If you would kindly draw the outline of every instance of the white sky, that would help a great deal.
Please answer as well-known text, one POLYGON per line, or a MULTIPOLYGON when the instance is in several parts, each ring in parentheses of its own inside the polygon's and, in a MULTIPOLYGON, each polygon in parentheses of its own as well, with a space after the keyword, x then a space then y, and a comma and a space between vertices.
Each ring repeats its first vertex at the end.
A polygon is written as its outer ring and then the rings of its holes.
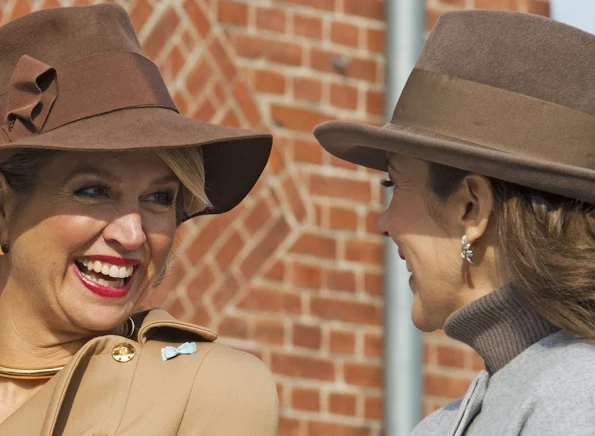
POLYGON ((595 0, 550 0, 551 10, 551 17, 554 19, 581 29, 588 32, 595 34, 595 0))

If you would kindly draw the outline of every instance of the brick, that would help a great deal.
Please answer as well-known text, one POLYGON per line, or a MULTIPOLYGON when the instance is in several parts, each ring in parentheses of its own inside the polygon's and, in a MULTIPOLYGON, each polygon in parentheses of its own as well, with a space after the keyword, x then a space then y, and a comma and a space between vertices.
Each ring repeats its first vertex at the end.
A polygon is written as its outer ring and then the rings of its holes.
POLYGON ((350 416, 355 416, 356 412, 356 396, 352 394, 346 393, 331 393, 329 396, 329 412, 336 414, 350 416))
POLYGON ((282 321, 269 319, 255 320, 254 333, 254 339, 260 342, 272 344, 283 344, 285 336, 285 328, 282 321))
POLYGON ((324 319, 372 325, 381 325, 382 317, 382 312, 381 307, 370 303, 351 301, 347 301, 315 296, 311 300, 311 311, 312 315, 324 319))
POLYGON ((333 11, 336 10, 336 0, 273 0, 273 4, 277 4, 296 5, 304 6, 316 9, 321 9, 329 11, 333 11))
POLYGON ((312 109, 302 108, 295 106, 289 106, 278 104, 271 104, 271 116, 274 123, 278 126, 284 128, 310 133, 316 125, 325 121, 330 121, 332 117, 312 109))
POLYGON ((440 3, 458 7, 464 7, 466 2, 465 0, 440 0, 440 3))
POLYGON ((381 265, 383 258, 383 248, 382 241, 380 238, 376 241, 350 240, 345 241, 345 259, 351 261, 376 265, 381 265))
POLYGON ((352 363, 346 362, 344 365, 344 376, 346 383, 363 387, 367 387, 382 388, 382 365, 377 365, 361 363, 352 363))
POLYGON ((370 395, 372 396, 366 396, 364 404, 364 415, 366 418, 381 421, 383 417, 383 401, 381 396, 376 396, 370 395))
POLYGON ((216 112, 214 104, 209 99, 205 99, 199 106, 193 114, 192 117, 199 120, 206 121, 211 121, 216 112))
POLYGON ((378 66, 375 60, 371 59, 353 57, 346 71, 347 76, 375 83, 375 82, 379 82, 378 77, 378 66))
POLYGON ((291 176, 287 176, 282 182, 281 186, 284 191, 284 196, 287 200, 288 204, 288 211, 286 208, 286 212, 291 212, 298 223, 303 222, 307 215, 306 207, 301 197, 297 187, 296 182, 291 176))
POLYGON ((335 423, 310 421, 312 422, 308 422, 308 435, 325 436, 370 436, 370 429, 366 427, 353 426, 335 423))
POLYGON ((446 367, 461 368, 465 368, 465 351, 459 348, 450 347, 445 345, 437 345, 436 349, 437 355, 437 361, 438 365, 446 367))
POLYGON ((218 330, 219 334, 226 336, 244 339, 248 337, 248 324, 246 320, 242 318, 228 315, 219 323, 218 330))
POLYGON ((333 290, 337 290, 351 292, 356 292, 356 277, 354 272, 350 270, 326 270, 326 287, 333 290))
POLYGON ((257 125, 260 121, 261 117, 259 107, 255 103, 253 96, 252 97, 251 92, 243 81, 238 81, 233 90, 233 94, 235 99, 249 123, 252 125, 257 125))
POLYGON ((273 71, 257 70, 255 73, 255 90, 263 93, 278 94, 284 94, 285 92, 286 81, 284 75, 278 72, 273 71))
POLYGON ((239 118, 235 111, 235 109, 231 108, 227 108, 227 109, 220 121, 217 123, 225 126, 236 127, 240 127, 241 125, 239 118))
POLYGON ((310 163, 319 165, 323 163, 323 154, 324 150, 317 142, 304 140, 300 140, 296 139, 293 143, 293 161, 299 162, 310 163))
POLYGON ((331 41, 338 44, 353 47, 359 47, 359 30, 358 26, 351 24, 339 21, 334 21, 331 26, 331 41))
POLYGON ((168 312, 174 317, 182 320, 186 318, 187 309, 185 305, 181 302, 179 298, 177 298, 169 305, 168 310, 168 312))
POLYGON ((302 46, 299 44, 281 41, 269 40, 267 43, 265 53, 265 58, 270 62, 288 65, 299 66, 303 64, 303 53, 302 46))
POLYGON ((373 295, 379 297, 383 295, 384 291, 384 276, 379 273, 372 273, 368 272, 364 274, 364 289, 367 294, 373 295))
POLYGON ((368 28, 366 34, 367 48, 368 50, 380 53, 384 53, 385 49, 385 31, 382 29, 378 29, 368 28))
POLYGON ((326 359, 278 353, 274 351, 271 355, 271 370, 275 373, 282 375, 300 378, 307 378, 317 380, 325 380, 330 381, 335 379, 335 371, 334 362, 326 359))
POLYGON ((220 23, 233 25, 246 26, 248 21, 248 9, 246 4, 240 3, 224 0, 219 0, 218 5, 218 20, 220 23))
POLYGON ((303 433, 301 429, 305 426, 305 423, 297 419, 288 417, 282 414, 279 417, 279 435, 286 436, 299 436, 303 433))
POLYGON ((379 115, 379 116, 384 114, 384 92, 379 90, 369 90, 366 94, 366 113, 374 115, 379 115))
POLYGON ((363 17, 383 21, 384 19, 384 2, 381 0, 344 0, 344 12, 347 14, 355 15, 359 17, 363 17))
POLYGON ((161 16, 143 45, 143 47, 149 58, 154 59, 158 56, 164 46, 179 25, 180 19, 173 8, 168 8, 161 16))
POLYGON ((258 201, 244 221, 244 225, 247 231, 252 235, 258 232, 269 220, 272 216, 272 213, 265 198, 263 198, 258 201))
POLYGON ((282 282, 285 277, 285 268, 284 264, 279 261, 272 266, 265 272, 264 277, 268 280, 270 280, 282 282))
POLYGON ((202 58, 194 67, 191 71, 186 77, 185 81, 186 83, 186 87, 191 94, 196 97, 201 94, 204 90, 207 83, 212 79, 213 75, 213 69, 206 58, 202 58))
POLYGON ((476 9, 489 9, 506 10, 510 10, 512 11, 517 10, 517 0, 475 0, 475 5, 474 5, 476 9))
POLYGON ((343 73, 343 71, 337 70, 333 63, 333 59, 342 57, 339 54, 322 49, 312 47, 310 50, 309 62, 309 66, 314 69, 319 71, 333 73, 343 73))
POLYGON ((252 59, 256 59, 264 57, 265 51, 266 40, 261 37, 243 34, 237 34, 233 36, 234 47, 237 55, 241 57, 252 59))
POLYGON ((322 39, 323 25, 321 19, 316 17, 296 14, 293 19, 293 26, 295 35, 318 40, 322 39))
POLYGON ((221 311, 225 306, 238 292, 240 288, 240 284, 238 280, 235 276, 231 275, 227 275, 222 283, 213 291, 212 300, 214 305, 217 310, 221 311))
POLYGON ((527 12, 530 13, 544 16, 546 17, 550 17, 550 3, 546 0, 528 0, 527 8, 527 12))
POLYGON ((213 317, 210 312, 208 308, 202 307, 196 311, 190 320, 191 323, 196 325, 208 327, 211 326, 212 321, 213 317))
POLYGON ((431 8, 429 8, 429 7, 425 9, 425 30, 429 32, 433 28, 435 24, 442 14, 443 13, 439 10, 431 8))
POLYGON ((321 270, 318 266, 306 265, 307 264, 294 263, 292 267, 292 277, 291 284, 299 288, 305 288, 318 289, 322 287, 322 274, 321 270))
POLYGON ((276 32, 283 33, 286 31, 286 20, 287 20, 285 11, 279 9, 271 8, 267 8, 261 7, 256 10, 256 27, 260 29, 268 30, 276 32))
POLYGON ((329 154, 330 158, 330 166, 340 168, 346 169, 352 171, 356 171, 359 167, 355 164, 339 158, 335 156, 329 154))
POLYGON ((380 213, 376 211, 368 211, 367 215, 366 216, 366 232, 375 235, 379 235, 380 233, 378 232, 377 225, 380 215, 380 213))
POLYGON ((134 28, 137 33, 141 31, 142 28, 148 19, 151 15, 153 11, 153 7, 148 0, 138 0, 135 4, 129 15, 134 28))
POLYGON ((463 396, 467 390, 471 380, 469 379, 442 374, 434 373, 427 373, 424 377, 424 394, 428 395, 452 398, 457 398, 463 396))
POLYGON ((301 296, 276 289, 258 288, 250 288, 246 294, 236 306, 240 308, 256 311, 280 314, 301 314, 301 296))
POLYGON ((266 234, 261 241, 254 245, 252 250, 242 264, 241 263, 240 269, 245 278, 249 278, 253 276, 268 259, 269 255, 274 252, 281 243, 288 235, 290 230, 288 225, 283 217, 279 217, 271 229, 266 234))
POLYGON ((20 1, 16 1, 11 13, 10 20, 13 20, 21 17, 31 12, 30 6, 29 6, 28 2, 20 1))
POLYGON ((229 84, 233 79, 234 79, 237 73, 236 68, 225 49, 221 43, 219 39, 213 39, 208 46, 209 51, 220 71, 223 75, 229 84))
POLYGON ((316 326, 307 325, 298 323, 294 323, 293 328, 293 344, 297 346, 314 349, 319 349, 321 345, 321 331, 320 327, 316 326))
POLYGON ((355 343, 356 341, 354 333, 350 331, 338 330, 330 330, 329 342, 329 346, 331 353, 344 354, 355 354, 355 343))
POLYGON ((472 354, 471 352, 472 358, 471 362, 472 364, 472 369, 476 371, 480 371, 485 369, 485 365, 483 360, 479 355, 474 352, 472 354))
POLYGON ((329 214, 329 224, 330 228, 338 230, 349 230, 356 231, 359 219, 358 218, 357 212, 352 209, 338 207, 330 207, 329 214))
POLYGON ((224 270, 228 268, 236 257, 239 252, 243 247, 245 243, 240 234, 236 231, 230 235, 228 239, 218 251, 215 255, 216 262, 221 270, 224 270))
POLYGON ((290 252, 322 258, 328 258, 332 259, 336 258, 337 252, 337 248, 336 239, 334 238, 318 235, 305 233, 301 235, 299 239, 294 243, 290 249, 290 252))
POLYGON ((211 24, 209 20, 199 5, 194 1, 184 1, 184 8, 186 15, 194 25, 201 37, 204 38, 209 34, 211 28, 211 24))
POLYGON ((367 203, 371 200, 371 195, 369 182, 340 177, 330 176, 324 176, 316 174, 311 174, 309 180, 309 189, 311 194, 326 197, 346 199, 367 203))
POLYGON ((330 84, 330 101, 331 105, 344 109, 354 110, 357 108, 358 100, 358 88, 349 85, 334 83, 330 84))
POLYGON ((193 302, 200 302, 203 296, 210 288, 215 282, 216 278, 215 272, 210 265, 206 264, 200 269, 194 278, 186 287, 186 293, 189 299, 193 302))
POLYGON ((294 409, 299 410, 310 411, 314 412, 320 410, 320 394, 318 390, 294 387, 292 393, 292 405, 294 409))
POLYGON ((383 353, 383 337, 381 334, 369 333, 364 336, 364 355, 372 357, 382 357, 383 353))
POLYGON ((315 102, 319 102, 322 97, 322 82, 318 79, 309 78, 303 77, 295 77, 293 80, 293 96, 297 99, 315 102))

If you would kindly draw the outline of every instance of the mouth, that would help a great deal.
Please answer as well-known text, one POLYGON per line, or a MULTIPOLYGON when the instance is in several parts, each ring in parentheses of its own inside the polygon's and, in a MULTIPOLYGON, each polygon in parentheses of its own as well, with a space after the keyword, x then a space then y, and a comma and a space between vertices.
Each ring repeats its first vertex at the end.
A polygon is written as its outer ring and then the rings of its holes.
POLYGON ((84 257, 75 259, 74 266, 75 272, 83 284, 91 291, 96 294, 104 297, 117 298, 125 296, 129 291, 134 278, 137 262, 132 262, 121 259, 114 258, 110 261, 103 259, 84 257))
POLYGON ((411 273, 412 273, 412 270, 406 258, 403 254, 399 248, 398 253, 399 257, 406 262, 406 267, 408 272, 411 273))

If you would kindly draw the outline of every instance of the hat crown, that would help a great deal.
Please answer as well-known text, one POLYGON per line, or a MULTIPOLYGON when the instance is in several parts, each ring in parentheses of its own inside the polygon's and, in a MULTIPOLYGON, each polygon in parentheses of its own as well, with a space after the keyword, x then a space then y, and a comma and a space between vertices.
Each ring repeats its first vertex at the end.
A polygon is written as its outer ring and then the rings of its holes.
POLYGON ((498 11, 459 11, 444 14, 435 25, 418 59, 416 68, 457 77, 510 91, 571 108, 595 116, 595 36, 570 26, 536 15, 498 11))
POLYGON ((68 8, 59 8, 37 11, 10 22, 0 28, 0 95, 6 92, 12 74, 20 58, 25 54, 51 66, 57 67, 94 54, 106 52, 132 52, 145 56, 137 39, 128 15, 122 7, 116 4, 101 4, 95 6, 68 8))

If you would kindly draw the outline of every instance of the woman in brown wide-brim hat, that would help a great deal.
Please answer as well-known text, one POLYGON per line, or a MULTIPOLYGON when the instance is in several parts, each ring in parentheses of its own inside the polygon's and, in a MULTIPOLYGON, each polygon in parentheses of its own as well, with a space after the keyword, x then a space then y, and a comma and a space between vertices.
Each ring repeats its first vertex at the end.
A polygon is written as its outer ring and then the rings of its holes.
POLYGON ((595 435, 595 179, 595 36, 539 16, 495 11, 464 11, 445 14, 436 24, 401 95, 391 121, 381 128, 337 120, 317 126, 314 134, 327 151, 350 162, 388 172, 387 185, 393 188, 392 202, 379 219, 379 231, 395 240, 411 274, 409 283, 414 295, 411 319, 424 332, 443 328, 446 334, 471 346, 483 358, 487 370, 477 376, 465 396, 429 416, 413 431, 413 435, 595 435))
POLYGON ((226 212, 239 203, 254 185, 267 162, 271 146, 271 136, 187 119, 178 114, 156 66, 143 54, 125 10, 113 3, 90 7, 53 9, 33 13, 0 27, 0 273, 0 436, 101 435, 186 436, 275 435, 277 424, 277 393, 268 369, 255 357, 213 342, 217 336, 207 329, 175 320, 162 310, 133 313, 163 274, 178 224, 194 216, 226 212))

